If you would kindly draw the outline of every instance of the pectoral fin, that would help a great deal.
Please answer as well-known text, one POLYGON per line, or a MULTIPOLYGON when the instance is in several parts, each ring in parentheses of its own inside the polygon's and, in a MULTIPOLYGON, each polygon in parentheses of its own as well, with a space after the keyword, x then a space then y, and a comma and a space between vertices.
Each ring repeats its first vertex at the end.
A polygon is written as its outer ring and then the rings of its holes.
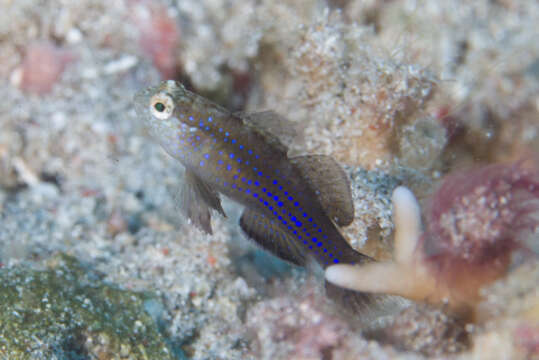
POLYGON ((221 215, 226 216, 220 202, 219 194, 215 191, 207 184, 198 177, 192 172, 192 171, 186 170, 184 182, 180 195, 181 207, 182 212, 190 219, 193 224, 206 233, 212 234, 211 223, 211 217, 210 208, 218 211, 221 215))
POLYGON ((253 210, 245 209, 240 219, 240 225, 244 232, 264 248, 280 258, 300 266, 304 265, 306 260, 305 251, 302 246, 295 237, 286 230, 281 227, 279 223, 269 218, 265 215, 253 210))
POLYGON ((317 191, 318 198, 322 206, 328 215, 333 221, 340 226, 347 226, 354 220, 354 210, 349 180, 346 174, 342 168, 332 157, 324 155, 309 155, 291 158, 290 160, 297 166, 305 180, 309 182, 313 190, 317 191))

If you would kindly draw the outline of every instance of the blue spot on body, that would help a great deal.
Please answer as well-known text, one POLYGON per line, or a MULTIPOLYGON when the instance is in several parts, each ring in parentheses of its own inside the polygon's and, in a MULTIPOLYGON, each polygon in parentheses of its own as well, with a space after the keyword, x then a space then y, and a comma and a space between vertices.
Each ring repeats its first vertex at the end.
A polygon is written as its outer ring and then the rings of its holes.
POLYGON ((267 195, 268 197, 272 197, 272 193, 270 192, 268 192, 267 195))
POLYGON ((255 186, 259 186, 261 184, 257 181, 255 181, 254 184, 255 186))
POLYGON ((248 195, 251 191, 250 189, 246 189, 245 191, 248 195))
POLYGON ((189 119, 190 121, 194 121, 194 120, 193 116, 190 116, 189 119))
POLYGON ((222 165, 223 164, 223 160, 219 159, 218 162, 218 164, 222 165))
POLYGON ((294 202, 294 206, 297 207, 299 206, 299 204, 296 200, 296 202, 294 202))
POLYGON ((318 242, 317 245, 319 247, 323 246, 322 245, 322 242, 318 242))
POLYGON ((302 225, 303 224, 299 221, 296 221, 296 225, 297 227, 301 227, 302 225))
POLYGON ((224 130, 221 128, 220 127, 218 131, 221 132, 224 130))
POLYGON ((205 162, 204 164, 204 161, 200 161, 200 165, 201 167, 204 166, 205 162))
POLYGON ((282 205, 284 204, 280 201, 276 204, 280 207, 284 206, 282 205))
POLYGON ((210 158, 210 154, 206 154, 203 156, 207 159, 209 159, 210 158))
POLYGON ((210 117, 212 116, 208 117, 208 122, 212 122, 212 117, 210 117))
POLYGON ((207 125, 205 128, 206 131, 209 131, 210 129, 209 125, 208 127, 207 125))
POLYGON ((228 156, 230 156, 230 158, 234 158, 234 154, 232 153, 228 156))
POLYGON ((239 148, 242 149, 245 147, 243 145, 239 145, 239 148))
POLYGON ((264 201, 264 205, 268 206, 268 202, 266 201, 264 201))
POLYGON ((339 260, 338 259, 334 259, 333 261, 335 264, 339 263, 339 260))
POLYGON ((258 194, 257 193, 253 193, 253 197, 257 198, 258 196, 258 194))
POLYGON ((236 184, 234 182, 231 187, 234 189, 236 188, 236 184))
POLYGON ((231 165, 227 165, 226 169, 229 171, 232 169, 231 165))
POLYGON ((276 201, 280 200, 279 199, 279 198, 276 194, 274 197, 275 202, 276 201))
POLYGON ((229 133, 227 132, 225 132, 225 136, 228 137, 229 135, 229 133))
POLYGON ((231 141, 232 144, 235 144, 236 142, 235 138, 234 140, 233 138, 231 141))
POLYGON ((278 183, 277 180, 273 180, 273 184, 276 185, 278 183))
POLYGON ((262 172, 258 172, 258 175, 261 176, 264 174, 262 172))

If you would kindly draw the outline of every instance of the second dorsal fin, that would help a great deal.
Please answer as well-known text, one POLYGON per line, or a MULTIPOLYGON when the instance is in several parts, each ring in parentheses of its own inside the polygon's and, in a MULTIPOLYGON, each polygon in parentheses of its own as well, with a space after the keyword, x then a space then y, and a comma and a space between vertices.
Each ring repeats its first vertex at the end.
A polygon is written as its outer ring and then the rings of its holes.
POLYGON ((305 180, 309 182, 313 190, 317 192, 318 198, 322 206, 332 220, 340 226, 347 226, 354 220, 354 210, 349 180, 346 174, 342 168, 332 157, 324 155, 308 155, 291 158, 291 160, 300 171, 305 180))
POLYGON ((270 143, 281 150, 285 153, 288 151, 288 147, 291 145, 298 135, 298 126, 286 118, 270 110, 253 113, 236 113, 235 115, 243 119, 246 124, 255 128, 257 132, 261 133, 266 139, 270 143))

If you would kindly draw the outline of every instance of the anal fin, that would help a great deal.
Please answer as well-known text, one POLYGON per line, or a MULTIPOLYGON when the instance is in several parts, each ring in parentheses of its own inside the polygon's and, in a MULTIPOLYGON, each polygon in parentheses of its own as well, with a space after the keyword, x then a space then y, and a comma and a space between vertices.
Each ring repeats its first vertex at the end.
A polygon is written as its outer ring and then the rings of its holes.
POLYGON ((266 250, 282 259, 302 267, 306 261, 306 252, 303 247, 296 238, 278 223, 267 216, 254 210, 245 209, 240 219, 240 226, 244 232, 266 250))
POLYGON ((185 216, 187 216, 196 227, 207 233, 212 234, 211 223, 211 215, 210 210, 214 209, 222 215, 226 217, 220 201, 219 194, 190 170, 186 170, 184 182, 181 192, 180 200, 181 202, 181 209, 185 216))

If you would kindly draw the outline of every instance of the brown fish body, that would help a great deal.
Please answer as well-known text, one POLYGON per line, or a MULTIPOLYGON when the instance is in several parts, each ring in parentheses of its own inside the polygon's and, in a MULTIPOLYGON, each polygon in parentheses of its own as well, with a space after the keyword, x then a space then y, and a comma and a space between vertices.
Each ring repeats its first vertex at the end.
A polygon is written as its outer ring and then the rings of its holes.
POLYGON ((337 263, 355 263, 365 261, 367 257, 353 250, 342 236, 334 222, 344 225, 352 221, 353 213, 348 185, 345 174, 334 161, 324 156, 288 157, 286 147, 268 129, 267 125, 277 119, 278 115, 268 112, 251 115, 237 115, 187 90, 179 82, 167 81, 158 86, 139 93, 135 99, 137 111, 144 118, 153 138, 158 141, 169 154, 179 160, 186 168, 186 182, 182 197, 182 205, 188 217, 197 225, 210 233, 210 208, 224 214, 219 202, 219 192, 245 206, 240 222, 241 227, 250 237, 275 254, 298 265, 304 265, 308 257, 313 257, 324 267, 337 263))

